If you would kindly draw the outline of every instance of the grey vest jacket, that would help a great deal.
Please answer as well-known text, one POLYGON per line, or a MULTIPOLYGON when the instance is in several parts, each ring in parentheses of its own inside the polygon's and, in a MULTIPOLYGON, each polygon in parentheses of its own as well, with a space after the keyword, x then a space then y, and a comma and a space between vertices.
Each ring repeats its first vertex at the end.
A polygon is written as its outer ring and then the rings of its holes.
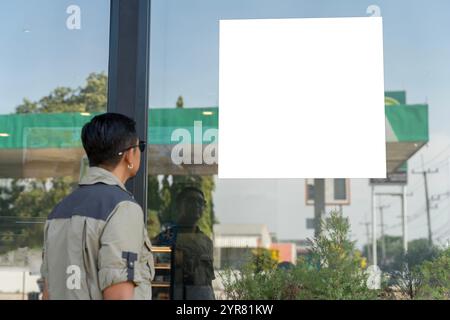
POLYGON ((127 281, 133 282, 135 286, 135 299, 151 299, 151 281, 154 276, 154 266, 151 245, 146 229, 142 210, 121 182, 110 172, 98 167, 91 167, 74 192, 62 200, 53 210, 46 221, 44 233, 43 262, 41 268, 41 274, 46 279, 48 286, 49 298, 58 300, 69 299, 103 299, 102 291, 112 285, 127 281))

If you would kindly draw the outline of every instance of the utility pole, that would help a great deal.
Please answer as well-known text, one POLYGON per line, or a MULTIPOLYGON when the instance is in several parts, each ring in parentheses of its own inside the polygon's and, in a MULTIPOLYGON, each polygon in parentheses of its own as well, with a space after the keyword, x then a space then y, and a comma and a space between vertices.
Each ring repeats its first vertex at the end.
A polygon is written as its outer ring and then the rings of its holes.
POLYGON ((408 223, 407 218, 407 204, 406 197, 407 195, 406 190, 406 186, 402 186, 401 204, 402 212, 401 218, 402 220, 402 228, 403 248, 403 254, 406 255, 408 250, 408 238, 407 227, 408 223))
POLYGON ((314 232, 315 238, 319 236, 321 232, 321 224, 322 218, 325 212, 325 179, 314 179, 314 214, 315 234, 314 232))
POLYGON ((428 233, 428 238, 429 246, 432 246, 433 242, 432 235, 431 221, 430 208, 430 203, 428 185, 428 174, 433 174, 438 172, 440 170, 436 169, 432 170, 429 169, 425 170, 423 155, 422 155, 421 159, 422 163, 422 171, 418 171, 414 170, 411 172, 414 174, 419 174, 423 175, 425 188, 426 208, 427 217, 428 233))
POLYGON ((372 263, 373 263, 372 257, 372 253, 370 245, 371 243, 370 231, 370 227, 371 223, 366 221, 365 222, 361 224, 364 225, 366 229, 366 241, 367 245, 368 261, 372 263))
POLYGON ((381 205, 377 207, 380 211, 380 218, 381 238, 382 263, 384 264, 386 260, 386 245, 385 241, 384 224, 384 217, 383 213, 384 209, 386 209, 390 207, 390 205, 381 205))
POLYGON ((376 267, 378 266, 378 259, 377 254, 378 256, 377 249, 377 238, 376 233, 377 235, 376 228, 376 207, 375 198, 376 200, 375 188, 373 184, 371 187, 371 205, 372 221, 371 226, 372 224, 372 246, 373 266, 376 267))

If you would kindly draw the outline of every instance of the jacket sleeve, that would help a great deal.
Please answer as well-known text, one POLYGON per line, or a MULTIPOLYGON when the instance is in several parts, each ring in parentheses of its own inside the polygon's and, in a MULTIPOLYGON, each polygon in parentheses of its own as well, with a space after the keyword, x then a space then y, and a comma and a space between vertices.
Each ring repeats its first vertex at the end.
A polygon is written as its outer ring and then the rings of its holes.
POLYGON ((111 214, 109 219, 106 224, 100 239, 100 247, 98 260, 99 284, 102 291, 109 286, 123 282, 132 282, 137 286, 142 280, 137 269, 139 264, 138 263, 141 254, 144 241, 144 219, 142 210, 138 204, 130 201, 125 201, 118 204, 111 214))

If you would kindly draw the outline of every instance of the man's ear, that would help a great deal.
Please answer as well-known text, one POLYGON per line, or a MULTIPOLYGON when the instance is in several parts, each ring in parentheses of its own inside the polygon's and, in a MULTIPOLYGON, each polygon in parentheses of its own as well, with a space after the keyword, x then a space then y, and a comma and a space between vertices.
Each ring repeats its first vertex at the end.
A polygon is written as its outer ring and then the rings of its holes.
POLYGON ((133 155, 132 157, 131 153, 136 150, 133 149, 130 149, 126 151, 124 155, 124 159, 126 164, 128 165, 132 163, 133 163, 133 155))

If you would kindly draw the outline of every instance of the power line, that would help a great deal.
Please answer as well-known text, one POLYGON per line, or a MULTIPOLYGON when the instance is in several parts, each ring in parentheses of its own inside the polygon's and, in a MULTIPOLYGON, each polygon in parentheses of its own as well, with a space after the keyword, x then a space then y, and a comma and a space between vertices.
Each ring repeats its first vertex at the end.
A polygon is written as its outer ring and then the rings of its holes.
POLYGON ((448 225, 444 225, 444 228, 442 228, 438 231, 437 231, 434 233, 438 236, 442 236, 444 234, 450 233, 450 225, 446 224, 448 225))
MULTIPOLYGON (((412 187, 410 188, 412 189, 407 196, 413 195, 415 191, 416 191, 422 187, 423 181, 420 181, 417 183, 412 187)), ((380 201, 381 204, 385 204, 390 206, 394 204, 396 201, 393 200, 387 203, 382 202, 380 201)))
MULTIPOLYGON (((430 160, 429 160, 424 163, 422 162, 421 166, 416 167, 411 170, 419 169, 422 169, 424 165, 425 165, 429 166, 433 161, 437 159, 447 151, 450 151, 450 144, 449 144, 430 160)), ((422 161, 423 159, 423 153, 422 155, 422 161)), ((446 158, 445 161, 447 160, 446 158)))
MULTIPOLYGON (((410 224, 415 221, 418 221, 418 218, 422 217, 424 212, 423 211, 426 205, 422 205, 418 210, 416 210, 414 214, 409 216, 408 219, 408 224, 410 224)), ((448 205, 444 207, 437 211, 439 213, 437 214, 433 214, 433 218, 435 218, 444 212, 446 212, 444 210, 448 208, 450 206, 450 202, 448 205)), ((384 228, 386 229, 384 230, 391 230, 399 227, 403 224, 399 223, 396 223, 398 224, 394 224, 384 228)), ((431 206, 431 209, 437 209, 437 206, 431 206)), ((417 225, 416 227, 413 227, 413 229, 417 229, 417 225)), ((443 228, 442 227, 440 228, 438 232, 443 228)))
MULTIPOLYGON (((435 231, 436 234, 439 233, 447 227, 450 226, 450 221, 446 221, 448 222, 444 224, 437 229, 435 231)), ((445 210, 448 209, 450 206, 450 201, 445 207, 438 211, 442 214, 443 213, 449 213, 445 210)))
POLYGON ((448 159, 449 158, 445 159, 439 162, 432 167, 438 168, 441 168, 445 166, 448 166, 448 159))
POLYGON ((448 238, 450 238, 450 221, 448 222, 442 226, 435 232, 436 236, 437 239, 448 238))
MULTIPOLYGON (((415 225, 417 226, 412 227, 412 229, 416 230, 423 227, 423 225, 421 224, 419 225, 415 225)), ((431 210, 439 208, 438 207, 438 205, 434 204, 436 205, 431 206, 430 208, 431 210)), ((435 215, 437 214, 432 214, 432 217, 433 219, 437 217, 439 214, 435 215)), ((443 208, 442 209, 437 211, 437 212, 441 213, 443 209, 447 208, 449 206, 447 206, 443 208)), ((423 211, 421 215, 422 217, 423 213, 423 211)), ((418 221, 420 220, 415 219, 418 221)), ((434 232, 433 233, 434 235, 434 232)))
POLYGON ((437 234, 438 237, 442 237, 445 236, 450 237, 450 226, 448 226, 448 227, 437 234))
POLYGON ((429 245, 431 246, 433 242, 432 237, 431 219, 430 210, 430 202, 428 186, 428 176, 429 174, 433 174, 439 172, 438 168, 433 170, 429 169, 425 170, 423 155, 421 156, 422 164, 422 170, 420 171, 413 170, 411 174, 420 174, 423 176, 425 188, 426 211, 427 215, 428 237, 429 245))
MULTIPOLYGON (((425 209, 425 205, 422 205, 418 210, 417 209, 413 215, 408 216, 407 223, 409 224, 414 221, 418 218, 423 215, 423 209, 425 209)), ((398 223, 387 227, 386 230, 390 230, 394 228, 400 227, 402 224, 403 223, 398 223)))

